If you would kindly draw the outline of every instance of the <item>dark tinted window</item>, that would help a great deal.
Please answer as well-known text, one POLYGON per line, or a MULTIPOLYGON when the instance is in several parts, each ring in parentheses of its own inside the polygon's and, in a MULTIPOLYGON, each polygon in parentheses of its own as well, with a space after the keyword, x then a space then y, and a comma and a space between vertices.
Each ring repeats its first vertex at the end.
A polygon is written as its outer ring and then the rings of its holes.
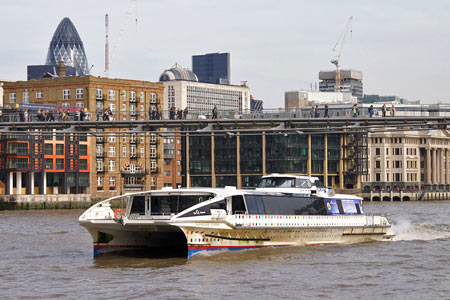
POLYGON ((285 215, 326 215, 325 205, 322 198, 310 197, 305 197, 268 195, 246 195, 245 197, 249 214, 285 215))
POLYGON ((175 214, 181 212, 186 209, 204 201, 208 200, 214 196, 211 195, 164 195, 160 196, 151 196, 151 213, 156 215, 161 214, 169 214, 173 213, 175 214))
POLYGON ((210 215, 211 213, 210 209, 221 209, 226 210, 226 204, 225 200, 221 200, 210 204, 208 204, 201 207, 193 210, 181 215, 180 217, 188 217, 197 216, 210 215))
POLYGON ((133 198, 131 210, 131 213, 136 213, 145 214, 145 196, 141 195, 142 196, 134 196, 133 198))
POLYGON ((240 196, 232 196, 232 214, 245 214, 246 210, 243 197, 243 196, 238 195, 240 196))

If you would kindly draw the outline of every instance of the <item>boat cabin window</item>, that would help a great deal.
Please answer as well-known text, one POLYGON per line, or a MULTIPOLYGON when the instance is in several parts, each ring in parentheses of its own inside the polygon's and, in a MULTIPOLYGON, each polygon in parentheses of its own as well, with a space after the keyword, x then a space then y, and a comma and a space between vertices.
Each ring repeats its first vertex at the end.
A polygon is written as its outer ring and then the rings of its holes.
POLYGON ((313 186, 312 182, 308 179, 295 178, 295 187, 300 188, 311 188, 313 186))
POLYGON ((241 195, 235 195, 237 196, 232 196, 232 213, 233 215, 238 214, 245 214, 246 210, 243 196, 241 195))
POLYGON ((295 178, 285 177, 271 177, 269 178, 262 178, 258 186, 259 188, 272 187, 290 188, 295 186, 295 178))
POLYGON ((137 196, 133 196, 132 204, 130 213, 132 214, 135 213, 144 215, 145 213, 145 196, 143 195, 135 195, 137 196))
POLYGON ((327 213, 330 215, 358 215, 363 214, 362 208, 361 205, 361 200, 345 199, 325 199, 327 209, 327 213))
POLYGON ((186 209, 202 202, 208 200, 214 196, 212 195, 151 195, 151 215, 159 215, 176 214, 186 209))
POLYGON ((193 210, 189 211, 184 214, 183 214, 178 217, 194 217, 207 215, 211 215, 210 209, 221 209, 226 210, 226 202, 223 198, 222 200, 214 202, 215 203, 208 204, 193 210))
POLYGON ((324 203, 322 198, 308 197, 298 197, 270 195, 244 195, 248 210, 248 214, 273 215, 325 215, 327 214, 324 203))

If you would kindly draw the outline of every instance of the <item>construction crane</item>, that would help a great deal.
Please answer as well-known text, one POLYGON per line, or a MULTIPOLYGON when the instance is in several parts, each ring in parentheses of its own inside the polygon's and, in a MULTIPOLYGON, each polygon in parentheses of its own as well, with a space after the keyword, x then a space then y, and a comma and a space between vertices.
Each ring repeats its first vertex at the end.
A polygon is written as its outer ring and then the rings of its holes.
POLYGON ((331 60, 331 63, 336 66, 335 77, 335 89, 336 93, 341 91, 341 86, 340 65, 340 61, 343 48, 344 45, 349 32, 351 32, 352 16, 348 19, 345 29, 344 30, 344 31, 334 46, 332 50, 336 53, 335 57, 331 60))

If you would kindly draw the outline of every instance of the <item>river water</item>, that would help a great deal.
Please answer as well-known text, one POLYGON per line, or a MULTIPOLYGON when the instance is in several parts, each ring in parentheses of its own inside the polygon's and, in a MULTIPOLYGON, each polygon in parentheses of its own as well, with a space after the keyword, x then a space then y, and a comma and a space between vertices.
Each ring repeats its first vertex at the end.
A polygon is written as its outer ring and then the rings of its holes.
POLYGON ((92 255, 92 241, 89 233, 76 222, 81 210, 37 211, 0 211, 0 299, 239 299, 450 299, 450 201, 435 202, 365 203, 365 212, 383 214, 394 224, 395 240, 351 245, 328 245, 301 247, 270 248, 240 251, 227 251, 196 255, 190 261, 182 258, 159 259, 106 256, 93 260, 92 255))

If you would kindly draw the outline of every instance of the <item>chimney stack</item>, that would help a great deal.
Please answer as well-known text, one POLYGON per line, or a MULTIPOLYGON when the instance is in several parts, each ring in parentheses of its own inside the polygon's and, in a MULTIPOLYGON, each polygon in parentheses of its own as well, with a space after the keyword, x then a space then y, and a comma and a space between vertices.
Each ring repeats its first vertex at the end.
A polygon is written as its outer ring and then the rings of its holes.
POLYGON ((58 65, 58 77, 65 77, 66 75, 66 67, 63 61, 61 60, 58 65))

